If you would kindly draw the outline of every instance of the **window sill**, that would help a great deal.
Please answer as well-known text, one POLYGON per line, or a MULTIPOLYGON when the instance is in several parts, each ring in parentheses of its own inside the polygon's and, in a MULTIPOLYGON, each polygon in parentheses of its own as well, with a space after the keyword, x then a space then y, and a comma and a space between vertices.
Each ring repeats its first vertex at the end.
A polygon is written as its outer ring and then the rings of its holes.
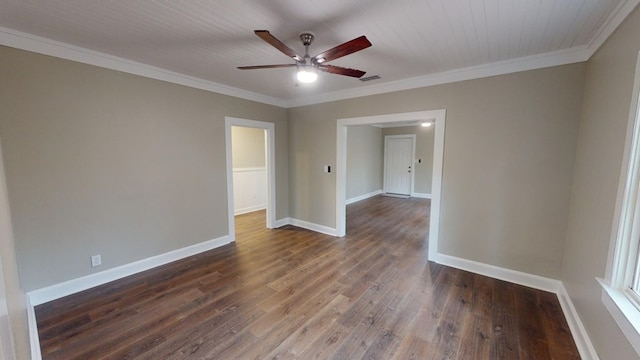
POLYGON ((638 355, 640 355, 640 312, 621 290, 611 287, 608 281, 600 278, 595 278, 603 288, 601 300, 638 355))

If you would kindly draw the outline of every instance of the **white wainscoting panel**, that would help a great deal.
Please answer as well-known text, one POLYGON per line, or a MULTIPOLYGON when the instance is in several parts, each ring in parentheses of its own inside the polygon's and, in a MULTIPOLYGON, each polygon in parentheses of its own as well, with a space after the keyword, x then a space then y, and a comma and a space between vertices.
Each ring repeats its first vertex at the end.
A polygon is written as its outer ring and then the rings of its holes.
POLYGON ((262 167, 256 168, 233 168, 234 215, 238 215, 264 209, 266 209, 267 201, 267 187, 266 168, 262 167))

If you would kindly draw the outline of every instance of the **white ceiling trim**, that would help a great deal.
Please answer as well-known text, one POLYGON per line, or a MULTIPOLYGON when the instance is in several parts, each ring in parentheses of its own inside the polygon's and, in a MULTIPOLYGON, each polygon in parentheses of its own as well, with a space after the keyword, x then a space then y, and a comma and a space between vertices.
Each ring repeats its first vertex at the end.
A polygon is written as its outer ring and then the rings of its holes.
POLYGON ((360 88, 340 91, 291 100, 286 103, 288 108, 334 101, 379 94, 425 87, 481 78, 518 72, 562 65, 587 61, 589 53, 586 47, 582 47, 559 51, 486 64, 407 79, 378 84, 360 88))
POLYGON ((589 45, 575 48, 486 64, 407 79, 373 85, 365 87, 322 94, 288 101, 287 106, 288 108, 360 97, 431 86, 486 77, 518 72, 587 61, 635 8, 639 4, 640 0, 627 0, 620 3, 595 34, 589 45))
POLYGON ((606 40, 618 27, 631 12, 640 4, 640 0, 627 0, 619 3, 618 5, 607 19, 603 25, 595 34, 588 46, 589 58, 599 49, 606 40))
POLYGON ((209 81, 99 52, 2 27, 0 27, 0 44, 11 47, 96 66, 199 89, 272 105, 287 108, 392 92, 480 78, 586 61, 589 59, 640 2, 640 0, 625 0, 620 3, 595 34, 589 45, 575 48, 459 69, 407 79, 384 83, 290 100, 281 99, 209 81))
POLYGON ((194 88, 245 99, 281 107, 286 107, 286 102, 281 99, 205 80, 137 62, 99 52, 33 35, 6 28, 0 26, 0 45, 11 47, 73 61, 159 80, 194 88))

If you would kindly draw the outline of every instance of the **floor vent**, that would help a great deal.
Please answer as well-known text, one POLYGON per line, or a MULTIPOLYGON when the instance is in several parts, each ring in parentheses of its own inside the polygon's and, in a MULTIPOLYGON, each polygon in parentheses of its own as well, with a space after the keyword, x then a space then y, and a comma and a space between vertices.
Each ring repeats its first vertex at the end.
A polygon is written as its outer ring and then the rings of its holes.
POLYGON ((382 78, 378 75, 367 76, 369 77, 360 78, 359 80, 364 82, 374 80, 376 80, 382 78))

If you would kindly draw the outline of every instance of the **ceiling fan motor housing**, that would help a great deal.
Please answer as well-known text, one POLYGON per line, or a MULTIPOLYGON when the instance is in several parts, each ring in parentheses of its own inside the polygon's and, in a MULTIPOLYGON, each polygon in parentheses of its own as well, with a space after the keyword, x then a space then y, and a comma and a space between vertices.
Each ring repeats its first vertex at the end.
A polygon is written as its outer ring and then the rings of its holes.
POLYGON ((314 38, 315 37, 313 33, 309 32, 302 32, 304 33, 300 33, 299 36, 304 46, 308 46, 313 42, 314 38))

